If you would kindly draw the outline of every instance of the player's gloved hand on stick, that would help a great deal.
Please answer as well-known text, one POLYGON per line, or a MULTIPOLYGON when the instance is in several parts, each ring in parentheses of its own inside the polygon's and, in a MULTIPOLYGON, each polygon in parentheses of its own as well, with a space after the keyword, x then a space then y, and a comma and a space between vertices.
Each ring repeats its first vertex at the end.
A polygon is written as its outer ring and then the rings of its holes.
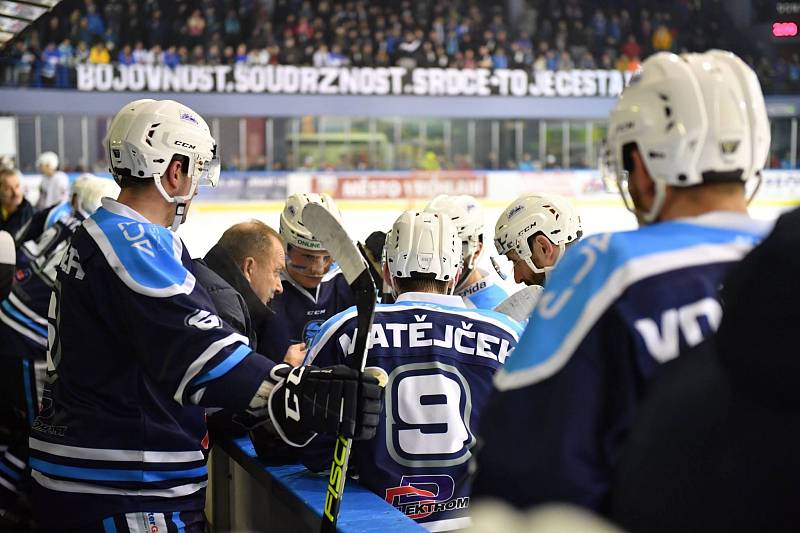
POLYGON ((375 437, 383 402, 383 390, 377 378, 342 365, 322 368, 307 366, 292 368, 287 365, 277 365, 272 372, 274 377, 285 377, 272 390, 268 405, 271 418, 280 436, 288 443, 294 446, 302 446, 308 443, 315 434, 340 435, 357 440, 367 440, 375 437))

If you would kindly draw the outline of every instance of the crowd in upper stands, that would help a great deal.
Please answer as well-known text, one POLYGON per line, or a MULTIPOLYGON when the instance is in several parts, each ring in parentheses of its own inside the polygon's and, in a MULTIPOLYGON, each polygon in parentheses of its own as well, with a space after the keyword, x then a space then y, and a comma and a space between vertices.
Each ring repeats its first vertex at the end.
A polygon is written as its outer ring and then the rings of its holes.
MULTIPOLYGON (((742 46, 730 32, 720 31, 727 18, 719 0, 687 0, 671 1, 527 0, 516 14, 507 12, 506 3, 469 0, 346 0, 159 0, 127 1, 65 0, 0 52, 3 84, 66 87, 74 86, 74 66, 79 63, 160 64, 279 64, 329 66, 380 66, 481 68, 538 70, 601 69, 635 70, 643 58, 657 51, 701 51, 713 47, 736 49, 742 46)), ((767 92, 791 92, 800 89, 800 53, 773 61, 738 50, 756 70, 767 92)))

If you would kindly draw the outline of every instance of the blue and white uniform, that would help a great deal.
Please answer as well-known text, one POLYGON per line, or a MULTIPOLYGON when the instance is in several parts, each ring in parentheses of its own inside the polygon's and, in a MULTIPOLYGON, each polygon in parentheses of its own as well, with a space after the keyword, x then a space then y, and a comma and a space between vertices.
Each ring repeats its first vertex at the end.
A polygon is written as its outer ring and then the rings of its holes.
POLYGON ((196 513, 204 508, 207 477, 208 434, 205 419, 205 407, 245 409, 274 364, 249 349, 247 338, 234 332, 216 316, 212 302, 191 272, 192 262, 180 239, 166 228, 149 222, 130 207, 105 198, 102 206, 77 231, 58 269, 58 276, 49 311, 48 379, 40 413, 33 425, 29 442, 36 514, 44 530, 80 529, 129 513, 157 513, 179 521, 182 513, 196 513))
MULTIPOLYGON (((368 345, 367 366, 380 366, 389 374, 384 411, 375 439, 355 443, 352 463, 361 483, 409 516, 436 532, 466 526, 470 494, 468 466, 483 408, 491 390, 492 377, 509 359, 521 332, 520 325, 506 316, 492 311, 467 309, 460 297, 422 293, 404 293, 399 296, 396 304, 378 304, 368 345)), ((305 361, 321 367, 348 362, 352 354, 358 312, 352 307, 323 324, 305 361)), ((328 468, 333 441, 318 436, 304 452, 306 464, 314 470, 328 468)))
POLYGON ((352 292, 340 269, 334 265, 315 289, 306 289, 285 272, 281 273, 283 292, 269 303, 269 308, 274 312, 267 315, 263 334, 258 332, 259 339, 264 339, 265 347, 263 351, 269 350, 268 355, 278 362, 282 361, 285 353, 291 344, 303 342, 309 345, 324 322, 338 313, 356 304, 352 292))
POLYGON ((475 496, 500 498, 522 509, 548 501, 566 501, 604 512, 612 473, 640 401, 660 364, 696 345, 717 328, 722 312, 717 293, 726 271, 764 237, 770 226, 741 214, 716 212, 693 218, 660 223, 629 232, 595 235, 575 244, 552 274, 512 360, 495 378, 495 389, 484 416, 481 435, 484 444, 477 459, 478 472, 474 487, 475 496))
POLYGON ((492 310, 509 296, 509 292, 499 285, 499 276, 496 274, 481 268, 476 268, 482 277, 479 281, 466 287, 459 287, 455 294, 462 297, 467 307, 474 308, 492 310))
POLYGON ((69 241, 82 219, 79 214, 73 215, 70 205, 65 202, 39 212, 18 231, 15 238, 17 252, 14 276, 9 295, 0 302, 0 411, 6 430, 12 433, 7 449, 0 453, 0 510, 14 505, 23 489, 28 483, 27 469, 28 457, 28 429, 38 413, 39 399, 44 378, 47 341, 47 311, 56 275, 56 269, 69 245, 69 241))

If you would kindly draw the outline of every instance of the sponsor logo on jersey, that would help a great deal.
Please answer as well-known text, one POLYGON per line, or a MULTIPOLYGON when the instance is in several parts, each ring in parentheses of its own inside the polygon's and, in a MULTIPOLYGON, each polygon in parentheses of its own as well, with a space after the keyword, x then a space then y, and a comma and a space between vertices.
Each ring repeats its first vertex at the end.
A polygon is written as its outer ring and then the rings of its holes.
POLYGON ((323 320, 314 320, 307 323, 304 328, 302 335, 303 341, 308 345, 313 341, 321 327, 324 322, 323 320))
POLYGON ((460 296, 467 296, 475 293, 487 287, 488 283, 486 279, 483 279, 478 282, 466 288, 457 294, 460 296))
POLYGON ((208 330, 222 327, 222 321, 218 316, 206 310, 198 309, 185 318, 185 323, 187 326, 191 326, 201 330, 208 330))
POLYGON ((387 488, 385 492, 385 500, 410 518, 417 520, 426 518, 437 512, 452 511, 467 508, 469 504, 469 497, 453 498, 455 490, 455 484, 453 478, 448 475, 415 475, 402 477, 399 486, 387 488))
POLYGON ((24 269, 17 269, 15 273, 15 280, 19 283, 23 282, 30 278, 31 274, 31 269, 26 268, 24 269))
POLYGON ((155 515, 151 512, 152 513, 147 513, 147 519, 149 527, 151 533, 158 533, 159 529, 156 523, 155 515))

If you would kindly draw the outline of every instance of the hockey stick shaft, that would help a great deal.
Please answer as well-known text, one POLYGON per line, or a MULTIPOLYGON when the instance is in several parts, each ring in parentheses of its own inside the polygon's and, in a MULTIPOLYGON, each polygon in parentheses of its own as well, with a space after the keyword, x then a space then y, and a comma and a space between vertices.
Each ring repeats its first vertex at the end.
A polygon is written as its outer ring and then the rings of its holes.
MULTIPOLYGON (((339 512, 346 480, 347 471, 352 444, 352 440, 342 435, 338 435, 336 440, 331 468, 328 483, 321 527, 321 533, 332 533, 336 531, 339 512)), ((370 272, 366 268, 351 285, 356 297, 356 306, 358 313, 354 355, 350 363, 351 367, 363 373, 366 363, 367 351, 366 347, 368 335, 371 331, 375 307, 375 289, 370 272)), ((361 396, 360 385, 357 397, 361 396)))

